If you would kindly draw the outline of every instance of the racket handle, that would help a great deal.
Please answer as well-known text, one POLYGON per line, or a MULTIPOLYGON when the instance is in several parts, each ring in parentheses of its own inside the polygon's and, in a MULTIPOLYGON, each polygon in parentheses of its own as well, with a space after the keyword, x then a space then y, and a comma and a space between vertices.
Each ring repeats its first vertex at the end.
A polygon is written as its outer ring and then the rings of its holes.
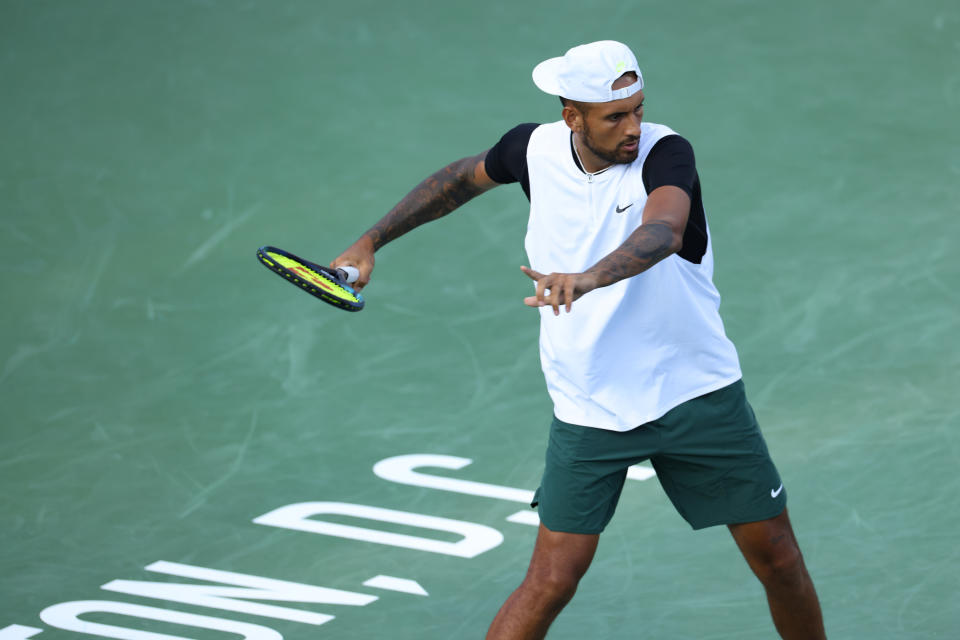
POLYGON ((352 266, 345 266, 336 269, 337 274, 340 279, 348 283, 355 283, 359 277, 359 273, 358 269, 352 266))

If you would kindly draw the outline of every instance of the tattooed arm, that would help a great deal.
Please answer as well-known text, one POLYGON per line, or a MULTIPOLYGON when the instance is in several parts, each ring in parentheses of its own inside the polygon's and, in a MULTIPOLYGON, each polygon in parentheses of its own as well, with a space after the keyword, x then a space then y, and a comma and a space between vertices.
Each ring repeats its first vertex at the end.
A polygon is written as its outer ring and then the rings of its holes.
POLYGON ((353 287, 359 291, 368 283, 374 266, 374 252, 386 244, 423 224, 445 216, 476 196, 498 185, 487 175, 484 163, 486 152, 456 161, 433 174, 420 183, 377 223, 367 231, 350 247, 331 263, 332 268, 347 265, 356 266, 361 274, 353 287))
POLYGON ((623 244, 584 272, 575 274, 541 274, 526 267, 521 267, 524 273, 537 282, 536 295, 525 298, 524 302, 529 306, 552 306, 557 316, 561 305, 569 312, 575 300, 594 289, 606 286, 641 273, 665 258, 681 249, 683 236, 690 210, 690 198, 683 189, 673 186, 662 186, 651 192, 644 209, 642 224, 627 239, 623 244))
POLYGON ((654 190, 649 197, 643 213, 643 222, 619 248, 602 259, 586 272, 596 277, 596 287, 606 286, 641 273, 668 256, 680 250, 690 208, 690 198, 681 188, 673 186, 665 186, 654 190))

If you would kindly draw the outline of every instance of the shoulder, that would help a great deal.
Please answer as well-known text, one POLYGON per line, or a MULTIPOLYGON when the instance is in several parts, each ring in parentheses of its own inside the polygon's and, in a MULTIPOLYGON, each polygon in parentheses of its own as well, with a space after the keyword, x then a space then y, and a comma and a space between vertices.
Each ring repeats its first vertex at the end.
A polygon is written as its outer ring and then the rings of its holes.
POLYGON ((667 125, 649 122, 644 121, 641 126, 644 135, 649 135, 661 138, 670 135, 677 135, 677 132, 667 125))
POLYGON ((510 130, 503 136, 498 144, 514 147, 522 146, 525 148, 534 143, 538 143, 545 140, 566 140, 571 132, 563 120, 555 122, 547 123, 523 123, 510 130))
POLYGON ((496 144, 488 150, 484 160, 485 164, 485 169, 489 177, 498 183, 505 184, 523 180, 526 170, 526 155, 532 134, 541 126, 537 123, 523 123, 514 127, 505 133, 496 144))
POLYGON ((512 128, 503 135, 490 151, 496 154, 512 154, 518 152, 525 152, 527 146, 534 131, 542 126, 538 123, 522 123, 512 128))
POLYGON ((559 149, 566 149, 569 143, 571 131, 563 120, 541 125, 534 130, 531 134, 530 147, 530 152, 541 152, 549 154, 554 153, 559 149))
POLYGON ((652 149, 672 144, 672 141, 682 141, 689 145, 685 138, 668 126, 660 124, 643 122, 642 127, 642 138, 646 138, 646 145, 648 149, 652 149))
POLYGON ((507 144, 511 145, 522 144, 525 146, 529 140, 534 130, 541 126, 539 123, 523 123, 514 127, 505 133, 497 144, 507 144))
POLYGON ((694 156, 692 144, 685 138, 678 134, 673 133, 662 137, 654 143, 650 153, 651 161, 657 157, 670 156, 675 158, 683 156, 687 156, 692 160, 694 156))
POLYGON ((693 147, 687 139, 666 125, 645 122, 642 126, 642 138, 646 138, 645 146, 647 150, 646 164, 652 162, 656 163, 668 157, 674 161, 680 158, 688 157, 691 162, 693 161, 693 147))
POLYGON ((671 132, 647 143, 653 145, 643 163, 642 174, 643 182, 649 193, 660 186, 669 185, 678 186, 692 196, 697 187, 698 181, 695 158, 692 145, 687 139, 675 133, 671 132))

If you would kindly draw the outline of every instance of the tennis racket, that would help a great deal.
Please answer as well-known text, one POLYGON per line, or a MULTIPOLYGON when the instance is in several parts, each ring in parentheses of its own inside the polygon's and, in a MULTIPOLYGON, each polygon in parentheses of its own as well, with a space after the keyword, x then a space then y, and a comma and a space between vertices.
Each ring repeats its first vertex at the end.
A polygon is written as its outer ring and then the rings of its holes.
POLYGON ((314 296, 338 308, 350 311, 358 311, 363 309, 365 303, 361 295, 352 288, 349 283, 355 282, 360 274, 354 266, 335 269, 324 267, 272 246, 265 246, 258 249, 257 256, 260 262, 269 269, 314 296))

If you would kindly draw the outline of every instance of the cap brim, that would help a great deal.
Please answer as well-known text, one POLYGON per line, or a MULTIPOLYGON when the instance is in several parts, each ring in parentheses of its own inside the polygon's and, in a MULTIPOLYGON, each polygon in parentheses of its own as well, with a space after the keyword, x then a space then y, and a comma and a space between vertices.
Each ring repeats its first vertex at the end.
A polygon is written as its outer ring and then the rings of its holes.
POLYGON ((555 57, 544 61, 538 64, 534 69, 532 73, 532 78, 535 84, 538 88, 546 93, 553 95, 561 96, 562 94, 558 77, 565 69, 566 65, 566 61, 564 57, 555 57))

